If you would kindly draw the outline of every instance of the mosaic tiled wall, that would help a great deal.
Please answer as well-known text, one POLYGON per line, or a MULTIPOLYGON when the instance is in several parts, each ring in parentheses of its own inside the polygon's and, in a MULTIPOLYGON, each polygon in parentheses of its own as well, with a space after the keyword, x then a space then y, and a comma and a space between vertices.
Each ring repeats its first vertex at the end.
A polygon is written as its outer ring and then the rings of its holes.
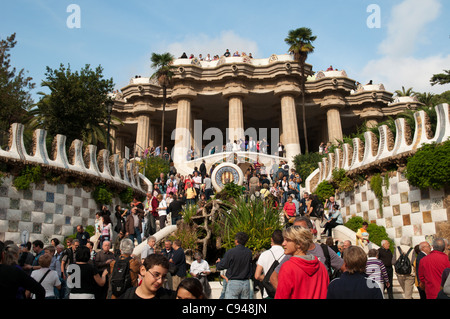
MULTIPOLYGON (((21 243, 20 235, 24 231, 28 232, 30 241, 38 239, 45 243, 49 243, 51 239, 55 237, 61 240, 66 236, 71 235, 76 232, 76 226, 80 224, 85 227, 89 225, 94 225, 95 215, 100 208, 90 194, 81 188, 72 188, 67 185, 53 185, 45 182, 35 185, 29 190, 24 191, 15 189, 12 185, 12 177, 5 178, 0 188, 0 240, 12 240, 17 243, 21 243)), ((114 199, 110 209, 116 204, 120 204, 118 199, 114 199)))
POLYGON ((408 236, 412 238, 414 245, 423 241, 429 236, 434 236, 446 229, 450 229, 450 191, 442 189, 438 191, 431 189, 422 190, 415 187, 410 186, 404 175, 400 172, 389 178, 390 184, 388 189, 384 188, 384 195, 382 212, 380 211, 378 201, 368 182, 349 193, 340 193, 336 198, 337 202, 342 206, 341 211, 345 221, 354 216, 359 216, 369 222, 376 222, 377 225, 384 226, 390 238, 395 239, 397 245, 402 236, 408 236))

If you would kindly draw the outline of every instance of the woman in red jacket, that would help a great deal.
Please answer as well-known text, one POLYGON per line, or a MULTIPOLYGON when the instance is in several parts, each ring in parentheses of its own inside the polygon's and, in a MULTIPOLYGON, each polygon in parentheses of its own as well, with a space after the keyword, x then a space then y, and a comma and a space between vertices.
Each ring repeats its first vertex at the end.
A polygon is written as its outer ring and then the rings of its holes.
POLYGON ((285 223, 288 227, 289 226, 293 224, 289 221, 296 216, 296 206, 294 202, 292 201, 292 197, 288 195, 286 203, 284 204, 283 211, 285 219, 285 223))
POLYGON ((313 236, 310 230, 299 226, 291 226, 283 231, 284 241, 282 244, 286 255, 291 255, 288 261, 284 262, 280 270, 278 277, 278 284, 275 296, 275 299, 326 299, 328 286, 329 282, 329 278, 327 270, 323 263, 319 261, 317 257, 312 255, 308 254, 308 249, 313 243, 313 236))

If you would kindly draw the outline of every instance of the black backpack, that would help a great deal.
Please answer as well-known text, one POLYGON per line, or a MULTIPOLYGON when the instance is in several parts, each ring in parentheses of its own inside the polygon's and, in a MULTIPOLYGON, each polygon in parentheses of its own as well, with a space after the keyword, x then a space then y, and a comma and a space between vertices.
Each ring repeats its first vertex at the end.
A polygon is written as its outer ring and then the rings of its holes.
POLYGON ((280 259, 285 256, 284 255, 284 254, 277 260, 273 254, 272 250, 271 252, 275 260, 274 261, 271 266, 267 272, 264 276, 264 278, 261 283, 264 288, 265 289, 267 294, 270 298, 274 298, 275 296, 276 290, 270 282, 270 278, 272 274, 276 268, 279 264, 279 259, 280 259))
POLYGON ((320 201, 319 200, 315 207, 311 215, 314 217, 321 218, 323 217, 324 213, 324 206, 322 202, 320 201))
POLYGON ((327 267, 330 283, 333 279, 338 278, 339 278, 341 274, 341 271, 333 268, 331 264, 331 259, 328 248, 329 246, 325 244, 321 244, 321 248, 322 248, 326 261, 325 259, 325 264, 327 267))
POLYGON ((398 247, 399 253, 400 251, 400 256, 394 265, 396 273, 402 275, 407 275, 411 274, 412 268, 412 266, 409 258, 408 257, 409 253, 411 252, 413 248, 410 248, 406 254, 406 256, 403 252, 400 247, 398 247))
POLYGON ((131 277, 130 272, 130 260, 133 258, 129 257, 124 259, 120 257, 118 257, 115 262, 111 276, 111 279, 110 283, 111 289, 112 294, 116 297, 120 297, 128 288, 132 287, 131 277))

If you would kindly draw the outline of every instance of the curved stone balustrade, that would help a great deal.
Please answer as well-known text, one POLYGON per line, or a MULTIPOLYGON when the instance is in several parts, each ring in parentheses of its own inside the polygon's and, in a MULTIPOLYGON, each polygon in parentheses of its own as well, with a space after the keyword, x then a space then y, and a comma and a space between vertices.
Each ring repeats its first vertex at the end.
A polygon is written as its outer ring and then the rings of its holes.
POLYGON ((271 57, 264 59, 257 59, 246 56, 235 57, 231 56, 227 58, 223 56, 219 60, 205 61, 201 61, 197 58, 191 59, 178 59, 174 60, 173 64, 174 66, 193 65, 204 68, 214 68, 220 66, 224 64, 243 63, 250 64, 256 66, 264 66, 272 64, 270 63, 293 61, 293 56, 288 54, 281 55, 277 55, 273 54, 271 57))
POLYGON ((403 156, 407 156, 414 152, 424 144, 439 143, 444 142, 450 138, 450 108, 448 103, 435 106, 437 118, 436 132, 432 133, 430 121, 427 115, 424 111, 419 111, 414 114, 415 124, 414 136, 411 136, 411 130, 408 126, 404 118, 399 118, 395 120, 396 128, 395 136, 385 124, 379 127, 380 138, 379 142, 374 132, 366 132, 364 135, 365 140, 364 144, 359 138, 353 138, 353 145, 343 144, 342 149, 336 149, 333 154, 328 154, 328 158, 323 158, 318 167, 306 180, 306 191, 312 192, 321 181, 331 179, 333 170, 342 168, 348 171, 361 170, 392 160, 403 156))
POLYGON ((31 154, 28 154, 23 141, 24 125, 16 123, 11 125, 8 150, 3 150, 0 146, 0 156, 9 161, 21 161, 26 163, 30 163, 72 171, 78 175, 81 173, 96 177, 102 178, 106 181, 118 183, 124 186, 131 187, 136 191, 143 193, 147 191, 142 188, 140 181, 141 178, 150 188, 151 185, 139 174, 138 167, 132 162, 130 162, 126 159, 120 159, 118 154, 110 156, 108 150, 101 150, 97 155, 97 147, 93 145, 86 146, 83 153, 83 142, 75 139, 66 153, 66 136, 62 135, 57 135, 54 139, 52 146, 52 156, 49 156, 46 145, 46 139, 47 131, 40 129, 35 131, 33 137, 33 145, 31 154))
POLYGON ((254 163, 258 160, 260 164, 264 164, 264 166, 268 169, 267 174, 270 174, 270 169, 273 163, 278 163, 282 160, 288 162, 287 158, 261 153, 253 152, 242 151, 238 152, 222 152, 213 154, 199 158, 189 161, 175 162, 176 167, 178 172, 185 175, 192 174, 195 167, 199 167, 204 159, 206 164, 208 168, 215 164, 223 163, 227 162, 232 163, 254 163))

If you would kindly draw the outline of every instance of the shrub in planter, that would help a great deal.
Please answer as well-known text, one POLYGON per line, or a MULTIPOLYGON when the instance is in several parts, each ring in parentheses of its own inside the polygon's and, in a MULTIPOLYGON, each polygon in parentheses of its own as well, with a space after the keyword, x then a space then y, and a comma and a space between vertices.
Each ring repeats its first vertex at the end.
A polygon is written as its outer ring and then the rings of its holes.
POLYGON ((412 185, 422 189, 431 188, 438 190, 450 184, 450 140, 448 140, 441 144, 435 144, 437 143, 423 145, 414 155, 408 159, 406 173, 406 177, 411 186, 412 185))

